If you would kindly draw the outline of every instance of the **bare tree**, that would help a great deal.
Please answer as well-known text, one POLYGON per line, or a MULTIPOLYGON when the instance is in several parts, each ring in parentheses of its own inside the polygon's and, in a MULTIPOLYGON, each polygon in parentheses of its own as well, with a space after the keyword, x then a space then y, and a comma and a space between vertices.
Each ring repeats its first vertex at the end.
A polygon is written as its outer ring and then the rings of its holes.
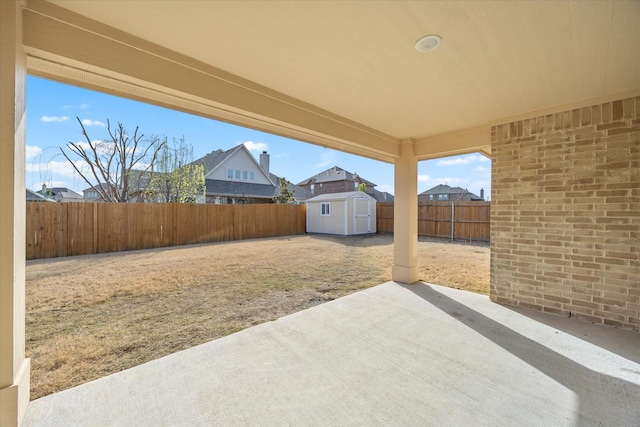
POLYGON ((118 123, 116 129, 112 130, 109 119, 106 124, 111 141, 92 141, 87 132, 80 118, 76 117, 82 129, 82 133, 86 141, 77 143, 69 142, 65 149, 60 149, 65 158, 70 162, 76 171, 98 194, 104 201, 113 202, 143 201, 146 193, 146 189, 153 176, 155 163, 159 153, 165 144, 156 137, 144 138, 144 134, 139 134, 137 126, 132 136, 128 135, 122 123, 118 123))

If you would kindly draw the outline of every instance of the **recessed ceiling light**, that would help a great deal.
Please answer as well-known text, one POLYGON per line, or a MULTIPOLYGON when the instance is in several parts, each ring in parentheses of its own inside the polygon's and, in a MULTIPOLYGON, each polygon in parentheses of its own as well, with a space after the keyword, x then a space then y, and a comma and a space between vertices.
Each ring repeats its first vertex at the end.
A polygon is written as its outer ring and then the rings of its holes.
POLYGON ((437 48, 441 44, 442 40, 441 36, 435 35, 427 35, 418 40, 415 44, 416 51, 421 52, 426 52, 431 51, 437 48))

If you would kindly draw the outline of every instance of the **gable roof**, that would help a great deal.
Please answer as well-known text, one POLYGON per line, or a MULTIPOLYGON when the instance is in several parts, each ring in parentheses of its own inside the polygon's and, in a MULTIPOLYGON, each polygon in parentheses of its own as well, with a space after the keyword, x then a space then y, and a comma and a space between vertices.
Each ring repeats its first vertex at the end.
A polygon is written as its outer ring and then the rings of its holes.
MULTIPOLYGON (((273 182, 269 174, 263 169, 259 163, 246 147, 243 143, 226 151, 219 149, 208 154, 192 162, 192 164, 198 164, 203 166, 205 178, 218 168, 222 167, 227 160, 239 151, 244 151, 249 158, 253 161, 255 165, 264 175, 269 181, 273 182)), ((278 185, 275 181, 273 185, 278 185)))
POLYGON ((427 195, 450 194, 470 194, 472 198, 476 198, 477 199, 482 200, 480 197, 472 193, 467 190, 460 187, 451 187, 445 184, 441 184, 434 187, 419 194, 419 195, 427 195))
POLYGON ((211 172, 215 168, 231 155, 232 149, 225 151, 218 149, 192 162, 194 164, 202 165, 204 169, 205 176, 211 172))
POLYGON ((356 174, 349 172, 337 166, 335 166, 296 184, 299 185, 308 185, 314 183, 322 183, 340 181, 353 181, 366 183, 368 185, 373 186, 377 185, 361 177, 356 174))

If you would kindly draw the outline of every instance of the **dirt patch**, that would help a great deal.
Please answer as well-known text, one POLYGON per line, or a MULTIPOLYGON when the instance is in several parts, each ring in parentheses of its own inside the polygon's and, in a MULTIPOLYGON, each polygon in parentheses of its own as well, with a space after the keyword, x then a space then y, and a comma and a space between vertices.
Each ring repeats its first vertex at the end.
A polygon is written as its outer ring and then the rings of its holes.
MULTIPOLYGON (((27 307, 26 322, 27 354, 32 360, 31 398, 35 399, 229 334, 390 280, 393 260, 393 244, 391 235, 349 237, 301 236, 243 241, 33 261, 27 262, 27 307)), ((485 244, 463 244, 432 240, 419 241, 420 279, 427 282, 485 293, 489 285, 489 247, 485 244)))

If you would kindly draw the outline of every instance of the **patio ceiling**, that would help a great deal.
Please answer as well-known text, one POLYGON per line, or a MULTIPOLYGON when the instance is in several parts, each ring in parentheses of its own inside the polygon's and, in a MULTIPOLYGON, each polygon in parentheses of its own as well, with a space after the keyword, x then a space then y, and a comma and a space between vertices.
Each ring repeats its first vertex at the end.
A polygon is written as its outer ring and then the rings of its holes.
POLYGON ((524 115, 557 111, 604 97, 640 91, 640 3, 636 1, 587 2, 421 2, 401 1, 359 2, 172 1, 26 1, 24 20, 29 72, 255 128, 389 162, 399 156, 401 140, 413 139, 418 160, 479 150, 490 155, 490 125, 524 115), (413 48, 416 41, 427 34, 439 34, 443 40, 440 48, 421 54, 413 48))

